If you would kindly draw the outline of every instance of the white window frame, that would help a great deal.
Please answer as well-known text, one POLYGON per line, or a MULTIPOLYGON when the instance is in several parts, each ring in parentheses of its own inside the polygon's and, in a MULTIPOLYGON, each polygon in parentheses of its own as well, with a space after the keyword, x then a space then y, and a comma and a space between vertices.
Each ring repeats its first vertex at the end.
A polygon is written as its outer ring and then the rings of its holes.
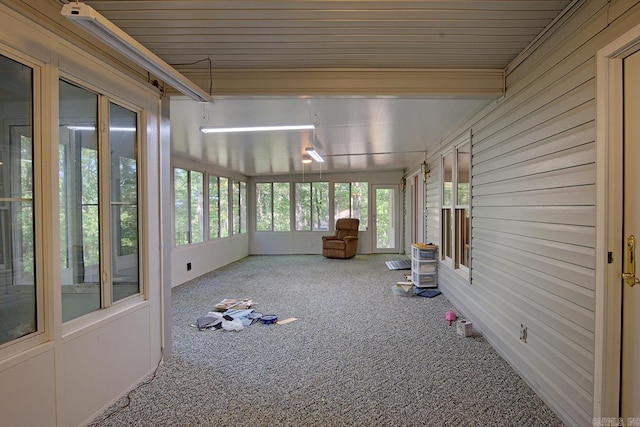
POLYGON ((231 216, 231 235, 234 236, 244 235, 248 233, 247 214, 247 199, 248 195, 247 188, 247 182, 240 179, 231 179, 230 191, 232 200, 230 207, 232 215, 231 216), (235 195, 236 185, 238 190, 237 198, 238 206, 238 216, 236 219, 235 202, 236 193, 235 195))
POLYGON ((45 199, 43 183, 44 142, 42 133, 44 118, 42 113, 44 78, 44 63, 6 46, 0 43, 0 54, 32 69, 33 76, 32 87, 32 113, 33 181, 34 238, 35 292, 36 316, 36 330, 29 334, 0 345, 0 361, 42 344, 49 340, 51 329, 47 327, 45 292, 45 279, 50 283, 46 286, 51 287, 50 279, 45 277, 42 265, 44 261, 44 244, 45 240, 44 229, 44 214, 45 199))
POLYGON ((471 263, 471 246, 470 242, 471 236, 471 151, 472 149, 471 138, 470 134, 453 144, 451 148, 442 153, 440 161, 442 173, 440 179, 441 199, 440 218, 441 218, 440 243, 441 261, 469 279, 470 279, 471 263), (464 205, 458 204, 458 154, 463 147, 468 147, 469 153, 469 186, 468 199, 469 203, 464 205), (469 226, 468 230, 469 242, 467 266, 463 265, 460 260, 465 251, 460 248, 461 231, 457 219, 458 212, 463 209, 469 210, 469 226), (451 155, 451 200, 449 204, 444 205, 445 161, 446 157, 451 155), (445 236, 447 226, 451 229, 450 242, 451 250, 450 248, 451 256, 447 255, 445 236), (448 220, 444 218, 444 209, 450 209, 450 216, 448 220))
POLYGON ((291 211, 292 208, 291 199, 292 184, 288 181, 270 181, 268 182, 256 182, 254 185, 254 195, 255 193, 254 202, 255 208, 254 227, 254 231, 258 233, 273 232, 279 233, 292 231, 291 224, 291 218, 292 220, 291 211), (275 230, 275 215, 276 209, 274 197, 274 184, 286 184, 289 191, 289 214, 288 229, 284 230, 275 230), (269 185, 269 196, 271 200, 270 225, 269 229, 258 229, 258 221, 257 214, 258 212, 257 197, 259 193, 258 188, 261 185, 269 185))
POLYGON ((294 213, 293 217, 294 225, 294 231, 301 232, 321 231, 326 233, 330 228, 330 196, 331 186, 329 181, 310 181, 308 182, 295 182, 293 188, 294 196, 294 202, 293 207, 294 213), (309 212, 310 230, 300 230, 297 228, 298 222, 297 211, 297 207, 300 200, 298 199, 297 186, 309 184, 309 212), (320 184, 323 184, 327 186, 327 198, 325 202, 326 204, 327 214, 325 218, 324 218, 327 224, 326 228, 321 228, 315 227, 314 220, 314 211, 316 204, 314 200, 314 187, 320 184))
MULTIPOLYGON (((100 196, 100 217, 109 219, 99 222, 100 234, 106 236, 111 236, 111 219, 110 174, 109 167, 111 155, 109 145, 109 104, 115 104, 136 113, 137 162, 138 222, 138 292, 132 295, 113 302, 113 284, 111 256, 112 243, 110 237, 101 242, 100 278, 101 298, 100 308, 62 323, 63 336, 80 329, 86 325, 102 319, 111 310, 124 310, 132 306, 146 301, 148 294, 148 287, 144 270, 146 255, 146 246, 145 225, 143 219, 144 205, 146 197, 143 182, 147 170, 144 161, 146 150, 146 137, 143 133, 145 128, 142 124, 145 120, 146 115, 143 108, 130 103, 85 81, 80 80, 69 74, 61 72, 58 77, 57 84, 62 80, 97 94, 99 106, 98 111, 99 140, 98 147, 100 169, 99 178, 100 183, 98 189, 100 196)), ((58 145, 55 146, 56 164, 58 163, 58 145)))

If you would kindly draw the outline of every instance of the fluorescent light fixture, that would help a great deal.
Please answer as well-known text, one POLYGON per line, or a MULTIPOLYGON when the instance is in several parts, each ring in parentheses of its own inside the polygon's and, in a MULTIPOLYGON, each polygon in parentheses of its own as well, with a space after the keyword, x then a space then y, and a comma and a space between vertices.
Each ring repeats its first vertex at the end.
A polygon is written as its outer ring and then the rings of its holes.
POLYGON ((61 13, 64 17, 75 23, 151 73, 185 95, 197 101, 208 102, 213 102, 213 97, 157 56, 91 7, 83 3, 74 2, 65 4, 62 8, 61 13))
POLYGON ((303 155, 302 159, 302 163, 304 164, 308 164, 312 163, 312 159, 307 155, 303 155))
MULTIPOLYGON (((93 126, 81 126, 69 125, 66 129, 77 131, 95 131, 97 127, 93 126)), ((137 129, 134 127, 110 127, 109 130, 113 132, 135 132, 137 129)))
POLYGON ((222 133, 245 132, 252 132, 275 131, 298 130, 310 130, 315 129, 315 125, 280 125, 276 126, 263 126, 241 127, 201 127, 201 133, 222 133))
POLYGON ((324 162, 324 160, 318 152, 312 147, 307 147, 306 150, 307 154, 308 154, 317 162, 324 162))

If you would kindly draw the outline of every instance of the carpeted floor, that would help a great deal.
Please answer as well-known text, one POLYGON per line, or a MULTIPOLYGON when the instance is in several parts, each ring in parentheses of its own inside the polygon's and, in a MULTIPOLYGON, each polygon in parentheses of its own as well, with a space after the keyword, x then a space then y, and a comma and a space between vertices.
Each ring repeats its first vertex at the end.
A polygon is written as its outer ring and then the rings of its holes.
POLYGON ((390 286, 403 278, 403 271, 389 271, 384 261, 391 259, 404 259, 402 255, 361 255, 349 260, 332 260, 318 256, 250 256, 176 288, 172 291, 174 356, 126 398, 122 398, 90 425, 99 426, 560 426, 561 422, 481 336, 460 337, 444 318, 446 310, 456 310, 443 295, 432 298, 394 296, 390 286), (258 311, 281 318, 298 317, 297 321, 284 325, 254 324, 239 332, 197 330, 189 325, 224 298, 252 298, 258 311))

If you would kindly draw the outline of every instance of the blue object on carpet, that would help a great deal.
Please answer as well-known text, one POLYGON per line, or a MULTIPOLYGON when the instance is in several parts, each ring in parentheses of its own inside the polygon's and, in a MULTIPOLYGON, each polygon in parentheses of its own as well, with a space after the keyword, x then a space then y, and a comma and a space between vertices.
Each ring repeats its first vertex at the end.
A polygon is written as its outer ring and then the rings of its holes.
POLYGON ((416 288, 415 295, 423 297, 432 298, 436 296, 441 294, 441 292, 437 290, 429 289, 424 289, 416 288))
POLYGON ((385 262, 389 270, 410 270, 411 268, 411 260, 407 259, 404 260, 388 261, 385 262))

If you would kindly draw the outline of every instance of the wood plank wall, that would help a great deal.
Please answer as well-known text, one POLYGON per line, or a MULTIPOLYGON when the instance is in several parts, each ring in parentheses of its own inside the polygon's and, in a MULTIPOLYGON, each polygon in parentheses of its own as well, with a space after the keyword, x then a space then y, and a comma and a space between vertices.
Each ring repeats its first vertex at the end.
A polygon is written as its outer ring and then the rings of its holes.
MULTIPOLYGON (((588 0, 577 4, 558 27, 552 29, 531 54, 508 70, 506 96, 492 109, 471 120, 466 129, 458 129, 452 134, 459 135, 470 128, 472 133, 472 281, 441 263, 439 271, 439 285, 449 299, 481 330, 483 334, 568 425, 592 425, 593 408, 596 196, 596 54, 598 50, 640 22, 640 5, 638 1, 620 0, 588 0), (529 329, 526 343, 520 340, 521 323, 529 329)), ((428 240, 440 242, 440 151, 428 157, 432 172, 427 185, 428 240)))

